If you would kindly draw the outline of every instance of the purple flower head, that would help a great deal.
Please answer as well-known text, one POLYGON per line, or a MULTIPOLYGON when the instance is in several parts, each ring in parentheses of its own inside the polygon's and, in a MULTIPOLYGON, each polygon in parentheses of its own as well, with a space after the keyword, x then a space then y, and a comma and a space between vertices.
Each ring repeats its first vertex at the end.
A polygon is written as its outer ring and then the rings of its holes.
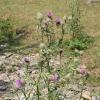
POLYGON ((87 75, 87 71, 86 66, 83 65, 82 64, 78 70, 78 72, 82 75, 87 75))
POLYGON ((53 74, 50 80, 50 81, 55 82, 59 80, 59 78, 58 74, 54 74, 54 76, 53 74))
POLYGON ((86 69, 84 68, 80 68, 79 72, 80 70, 80 74, 84 75, 86 73, 86 69))
POLYGON ((60 19, 59 17, 55 19, 57 20, 55 21, 57 26, 61 25, 62 23, 61 17, 60 19))
POLYGON ((15 84, 16 88, 19 88, 17 89, 21 88, 22 84, 22 81, 19 79, 15 81, 15 84))
POLYGON ((48 12, 47 14, 48 18, 52 19, 53 15, 53 13, 52 12, 48 12))

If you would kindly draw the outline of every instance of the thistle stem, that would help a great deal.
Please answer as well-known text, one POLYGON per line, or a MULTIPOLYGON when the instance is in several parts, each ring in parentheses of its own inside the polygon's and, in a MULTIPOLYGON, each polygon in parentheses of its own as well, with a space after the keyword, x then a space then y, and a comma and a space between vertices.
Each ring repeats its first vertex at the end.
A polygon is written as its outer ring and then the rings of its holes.
POLYGON ((37 83, 37 99, 40 100, 40 94, 39 89, 39 85, 37 83))
POLYGON ((50 93, 51 95, 50 88, 50 83, 48 81, 48 88, 47 86, 48 90, 48 100, 52 100, 49 98, 51 98, 50 93))

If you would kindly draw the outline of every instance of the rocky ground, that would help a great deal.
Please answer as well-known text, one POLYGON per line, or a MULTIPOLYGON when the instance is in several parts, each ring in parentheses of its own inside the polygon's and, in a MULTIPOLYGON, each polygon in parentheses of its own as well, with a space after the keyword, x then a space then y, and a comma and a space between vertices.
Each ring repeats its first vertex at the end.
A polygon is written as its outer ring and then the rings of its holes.
MULTIPOLYGON (((3 53, 5 54, 1 54, 0 57, 0 100, 18 100, 16 99, 6 99, 8 95, 9 97, 10 95, 11 90, 15 87, 12 87, 11 85, 11 80, 13 81, 19 76, 17 75, 23 76, 24 72, 23 63, 22 63, 23 61, 22 60, 25 55, 16 54, 10 53, 3 53)), ((83 97, 87 99, 86 100, 96 100, 100 100, 100 96, 95 96, 97 95, 93 96, 92 95, 92 99, 91 98, 91 96, 94 89, 94 93, 97 94, 99 94, 100 95, 100 87, 91 87, 85 86, 87 87, 84 87, 83 97)), ((81 90, 79 86, 77 85, 69 85, 69 89, 67 91, 65 90, 66 91, 66 95, 68 98, 67 100, 77 100, 77 96, 79 96, 79 94, 76 95, 75 93, 76 93, 77 90, 77 93, 82 91, 81 90), (69 98, 72 96, 73 96, 74 99, 69 98)), ((30 65, 35 66, 38 62, 39 54, 37 53, 38 54, 34 54, 30 55, 33 60, 32 61, 30 65)), ((57 65, 61 64, 59 62, 59 58, 57 57, 55 58, 53 58, 51 62, 51 64, 57 65)), ((35 70, 34 68, 29 70, 32 72, 33 74, 35 70)), ((64 100, 63 98, 62 100, 64 100)))

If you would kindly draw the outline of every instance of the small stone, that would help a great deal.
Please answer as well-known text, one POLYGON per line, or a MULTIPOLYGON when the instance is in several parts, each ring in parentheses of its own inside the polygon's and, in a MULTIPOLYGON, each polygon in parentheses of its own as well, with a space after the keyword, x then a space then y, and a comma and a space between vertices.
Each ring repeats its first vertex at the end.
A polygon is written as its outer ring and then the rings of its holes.
POLYGON ((78 85, 69 85, 70 90, 74 91, 81 92, 81 87, 78 85))
POLYGON ((22 94, 20 97, 20 100, 25 100, 25 98, 22 94))
POLYGON ((97 100, 100 100, 100 96, 97 96, 97 100))
POLYGON ((82 97, 88 100, 91 100, 90 92, 88 91, 83 91, 82 96, 82 97))
POLYGON ((92 100, 97 100, 97 96, 92 96, 92 100))
POLYGON ((10 53, 5 53, 6 58, 8 58, 12 56, 14 54, 10 53))
POLYGON ((73 91, 66 91, 66 96, 67 100, 69 99, 67 98, 70 98, 74 96, 75 95, 73 91))
POLYGON ((0 80, 0 91, 6 91, 8 87, 8 82, 6 82, 2 80, 0 80))

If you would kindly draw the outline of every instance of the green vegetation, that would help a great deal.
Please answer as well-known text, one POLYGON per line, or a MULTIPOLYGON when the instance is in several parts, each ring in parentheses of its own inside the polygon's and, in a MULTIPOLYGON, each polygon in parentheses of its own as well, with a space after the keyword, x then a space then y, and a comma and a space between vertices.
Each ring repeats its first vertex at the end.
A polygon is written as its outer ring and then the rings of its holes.
POLYGON ((14 38, 16 34, 14 31, 12 24, 10 20, 11 19, 3 19, 5 20, 1 19, 0 22, 0 43, 4 43, 2 44, 13 41, 14 38))
MULTIPOLYGON (((33 44, 37 44, 37 46, 35 46, 37 48, 41 40, 40 39, 41 35, 37 32, 37 27, 38 21, 36 20, 36 16, 37 12, 41 12, 45 14, 43 15, 46 15, 48 11, 51 11, 57 16, 63 17, 65 14, 67 17, 70 16, 70 15, 71 10, 69 8, 69 0, 28 0, 0 0, 0 19, 2 19, 2 17, 8 18, 9 17, 13 20, 14 26, 15 24, 16 29, 22 27, 27 27, 27 30, 29 34, 25 35, 24 37, 20 39, 19 44, 17 45, 14 44, 9 47, 12 50, 16 50, 27 53, 27 51, 22 49, 26 47, 29 45, 33 44)), ((100 14, 99 12, 100 8, 100 4, 89 4, 89 5, 85 3, 85 0, 81 0, 80 5, 81 5, 80 8, 81 16, 80 14, 81 19, 80 21, 80 25, 83 25, 82 28, 84 28, 85 33, 89 33, 81 37, 81 34, 80 37, 76 39, 76 38, 65 44, 63 45, 67 45, 68 43, 68 47, 71 49, 76 49, 74 48, 81 50, 87 49, 84 54, 83 54, 81 59, 83 63, 86 63, 90 70, 92 74, 92 75, 89 80, 91 80, 90 82, 93 84, 99 83, 99 79, 98 79, 97 75, 99 75, 99 72, 97 72, 97 69, 100 70, 99 66, 100 64, 100 44, 99 46, 100 42, 100 14), (91 43, 91 38, 87 36, 93 36, 95 41, 94 42, 93 46, 89 48, 88 44, 91 43), (92 63, 91 61, 92 58, 92 63)), ((0 21, 0 42, 5 42, 9 41, 9 38, 13 38, 15 35, 15 33, 12 33, 13 29, 9 19, 6 20, 0 21), (4 30, 1 31, 2 26, 4 30), (6 27, 7 29, 8 30, 4 31, 6 27), (4 34, 2 36, 2 33, 6 33, 4 34), (9 35, 8 33, 9 31, 9 35)), ((75 26, 75 28, 71 27, 72 32, 78 31, 77 30, 75 26)), ((71 24, 73 24, 77 25, 77 23, 73 23, 76 19, 75 17, 72 22, 71 24)), ((69 36, 67 33, 66 37, 69 38, 69 36)), ((82 27, 79 26, 78 28, 80 29, 82 27)), ((33 49, 34 51, 34 46, 33 47, 32 51, 33 49)), ((67 49, 64 50, 67 52, 67 49)), ((29 54, 30 52, 30 51, 28 52, 29 54)), ((76 11, 75 13, 77 14, 76 11)), ((74 34, 73 32, 72 34, 74 34)))

